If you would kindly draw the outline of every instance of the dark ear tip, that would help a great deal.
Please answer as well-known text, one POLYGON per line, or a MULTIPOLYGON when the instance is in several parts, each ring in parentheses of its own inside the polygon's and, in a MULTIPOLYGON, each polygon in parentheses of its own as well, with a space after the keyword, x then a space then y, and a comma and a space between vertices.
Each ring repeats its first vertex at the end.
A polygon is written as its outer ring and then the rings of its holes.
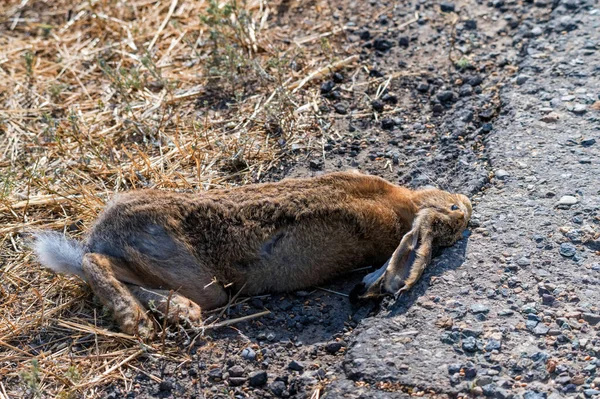
POLYGON ((349 299, 351 304, 355 305, 361 301, 361 296, 366 292, 366 288, 365 284, 362 282, 360 283, 355 285, 349 294, 349 299))

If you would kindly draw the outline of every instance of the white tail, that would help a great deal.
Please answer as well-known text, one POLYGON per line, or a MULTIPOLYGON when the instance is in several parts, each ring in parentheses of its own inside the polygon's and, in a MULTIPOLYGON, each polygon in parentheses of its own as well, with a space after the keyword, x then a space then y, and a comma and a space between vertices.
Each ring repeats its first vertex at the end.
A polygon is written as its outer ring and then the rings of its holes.
POLYGON ((33 238, 32 247, 38 259, 42 265, 59 273, 75 274, 85 279, 82 269, 82 262, 85 251, 82 243, 78 241, 66 238, 64 235, 54 232, 35 232, 33 238))

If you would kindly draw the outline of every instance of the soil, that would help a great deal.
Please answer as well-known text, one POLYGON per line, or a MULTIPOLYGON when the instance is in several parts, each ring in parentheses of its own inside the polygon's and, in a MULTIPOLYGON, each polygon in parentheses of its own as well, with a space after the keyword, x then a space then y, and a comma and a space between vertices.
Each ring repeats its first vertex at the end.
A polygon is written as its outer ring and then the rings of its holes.
MULTIPOLYGON (((297 157, 264 179, 275 180, 289 176, 309 176, 352 167, 412 187, 431 185, 469 195, 476 206, 471 225, 463 240, 439 253, 414 289, 398 299, 352 306, 346 296, 367 271, 358 271, 330 285, 301 292, 253 299, 228 310, 232 318, 267 309, 273 312, 259 319, 211 332, 189 344, 189 361, 182 364, 148 358, 139 373, 129 370, 134 386, 104 386, 105 397, 216 398, 290 397, 353 398, 391 398, 411 395, 445 397, 471 396, 540 398, 569 396, 588 397, 600 395, 600 378, 595 377, 600 361, 600 291, 600 199, 600 4, 592 0, 506 0, 446 2, 429 1, 393 2, 376 1, 332 2, 340 25, 346 27, 343 44, 354 49, 373 76, 381 76, 380 85, 368 85, 363 75, 334 75, 322 81, 321 113, 330 113, 333 124, 324 127, 323 153, 297 157), (156 383, 148 374, 162 379, 156 383)), ((315 8, 282 3, 275 23, 292 25, 319 20, 315 8)))

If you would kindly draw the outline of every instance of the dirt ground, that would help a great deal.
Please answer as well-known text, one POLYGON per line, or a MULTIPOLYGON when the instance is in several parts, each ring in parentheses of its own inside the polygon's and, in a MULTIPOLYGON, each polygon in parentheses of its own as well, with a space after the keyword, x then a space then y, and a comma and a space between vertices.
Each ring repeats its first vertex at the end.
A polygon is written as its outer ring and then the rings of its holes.
MULTIPOLYGON (((183 357, 163 356, 148 350, 136 358, 136 363, 121 369, 122 377, 71 395, 110 398, 393 398, 405 396, 523 398, 595 397, 600 394, 600 306, 600 130, 600 2, 592 0, 393 1, 330 1, 328 17, 335 21, 337 46, 358 57, 359 67, 324 75, 314 84, 322 138, 320 151, 295 150, 258 178, 263 181, 355 168, 413 188, 428 185, 469 195, 475 206, 469 230, 457 245, 440 251, 416 287, 397 300, 351 305, 346 295, 367 271, 363 269, 329 285, 289 294, 251 298, 228 309, 226 317, 233 319, 268 309, 271 313, 260 318, 209 331, 193 339, 173 330, 172 343, 183 357)), ((283 1, 269 18, 272 24, 297 33, 323 21, 318 3, 283 1)), ((11 371, 11 359, 5 356, 0 371, 7 374, 0 397, 31 397, 37 395, 23 383, 24 375, 11 371)))

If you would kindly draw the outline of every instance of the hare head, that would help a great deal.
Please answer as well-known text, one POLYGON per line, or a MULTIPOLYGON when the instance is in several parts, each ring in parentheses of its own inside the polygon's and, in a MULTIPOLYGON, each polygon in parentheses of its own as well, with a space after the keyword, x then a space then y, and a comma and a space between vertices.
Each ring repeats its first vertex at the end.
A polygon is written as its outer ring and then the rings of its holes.
POLYGON ((462 194, 455 194, 435 189, 425 189, 413 192, 413 202, 416 208, 411 230, 406 233, 391 257, 380 269, 367 275, 359 286, 355 287, 354 294, 361 298, 368 298, 391 294, 396 296, 412 287, 418 279, 431 259, 433 248, 450 246, 460 239, 467 225, 472 213, 472 208, 470 200, 462 194))

